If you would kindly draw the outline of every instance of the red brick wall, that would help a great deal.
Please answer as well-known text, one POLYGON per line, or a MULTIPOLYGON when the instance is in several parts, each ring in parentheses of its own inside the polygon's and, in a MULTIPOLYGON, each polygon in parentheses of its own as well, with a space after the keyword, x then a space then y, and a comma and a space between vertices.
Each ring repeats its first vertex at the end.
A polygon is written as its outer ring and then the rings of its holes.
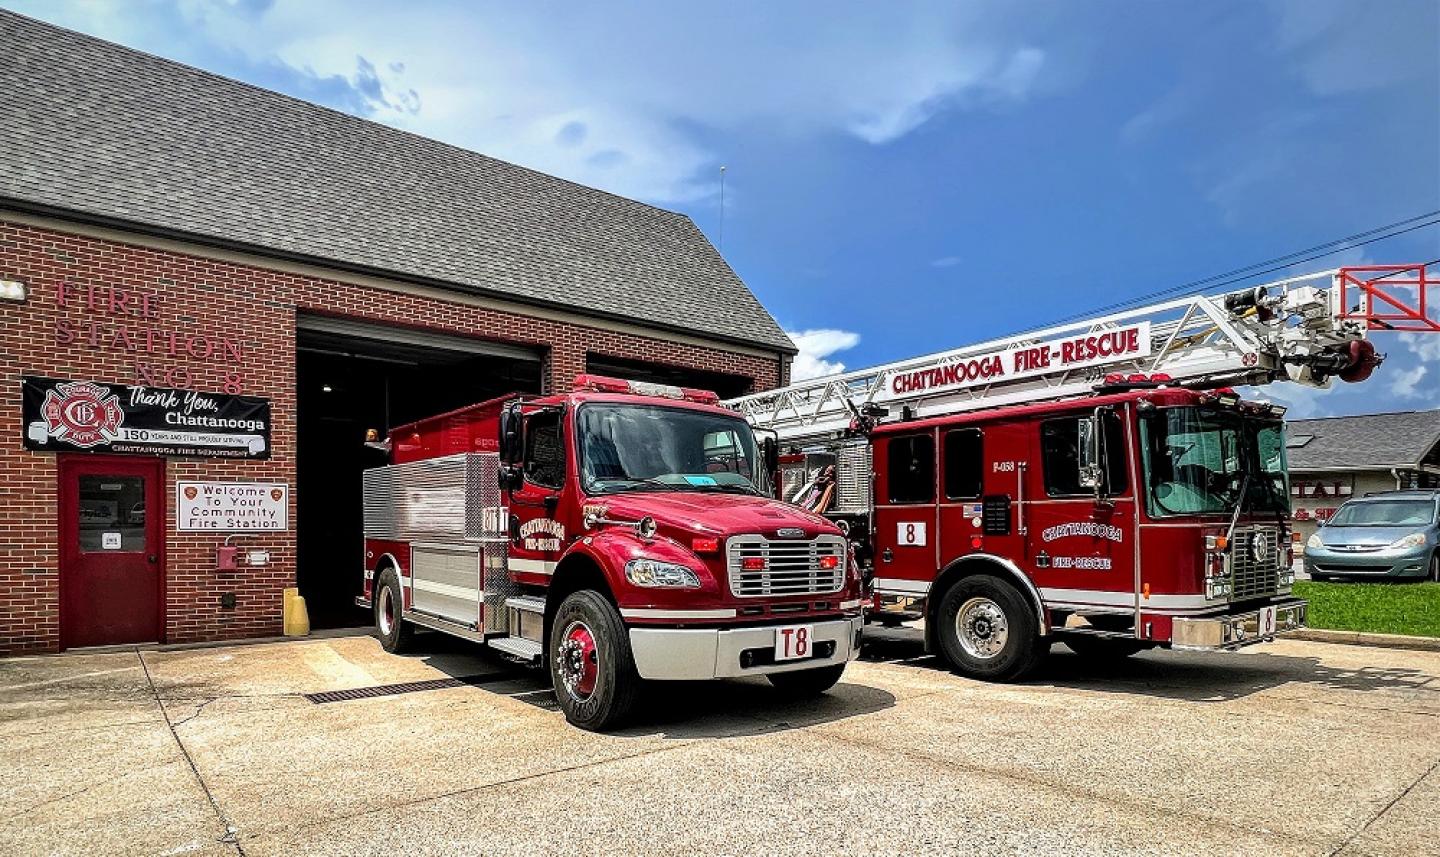
POLYGON ((552 389, 563 389, 584 367, 586 351, 753 377, 759 390, 774 386, 788 375, 788 362, 568 323, 64 233, 0 221, 0 277, 25 281, 31 294, 24 304, 0 304, 0 382, 6 392, 0 411, 0 510, 0 654, 53 651, 59 648, 56 456, 23 450, 19 377, 25 375, 141 384, 135 364, 146 363, 152 372, 181 371, 175 386, 219 392, 230 374, 239 372, 244 393, 270 398, 273 422, 271 459, 248 462, 174 458, 166 462, 167 545, 165 642, 242 638, 281 633, 281 590, 295 581, 295 498, 305 486, 295 486, 295 346, 297 310, 401 324, 547 348, 546 380, 552 389), (214 570, 215 534, 175 533, 174 483, 193 479, 279 481, 291 483, 291 531, 247 538, 243 545, 270 551, 272 564, 223 576, 214 570), (132 329, 176 330, 235 340, 243 356, 239 365, 170 355, 164 344, 147 354, 144 340, 116 343, 110 331, 117 325, 132 329), (91 312, 81 305, 90 285, 155 295, 152 319, 91 312), (220 596, 227 591, 238 595, 235 609, 220 609, 220 596), (59 306, 57 290, 68 282, 69 306, 59 306), (101 325, 93 346, 85 323, 101 325), (72 334, 62 343, 57 324, 72 334))

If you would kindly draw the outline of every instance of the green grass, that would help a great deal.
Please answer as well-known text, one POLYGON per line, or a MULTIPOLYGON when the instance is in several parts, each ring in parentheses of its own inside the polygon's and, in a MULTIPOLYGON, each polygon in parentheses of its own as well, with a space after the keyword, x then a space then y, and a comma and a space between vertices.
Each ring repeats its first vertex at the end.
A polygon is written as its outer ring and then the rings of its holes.
POLYGON ((1297 581, 1294 585, 1294 595, 1309 600, 1308 625, 1314 628, 1440 637, 1440 583, 1344 583, 1297 581))

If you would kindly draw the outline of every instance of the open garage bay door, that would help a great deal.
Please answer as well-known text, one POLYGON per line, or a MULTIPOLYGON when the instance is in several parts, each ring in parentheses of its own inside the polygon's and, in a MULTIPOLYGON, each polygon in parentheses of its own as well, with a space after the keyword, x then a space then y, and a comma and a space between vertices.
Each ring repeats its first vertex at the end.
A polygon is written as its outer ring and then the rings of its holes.
POLYGON ((514 391, 538 393, 541 387, 541 354, 537 349, 329 317, 301 316, 298 323, 297 360, 298 449, 297 454, 297 579, 315 628, 365 624, 370 618, 353 605, 362 585, 361 471, 385 463, 384 455, 363 445, 365 429, 376 428, 383 434, 393 426, 514 391))

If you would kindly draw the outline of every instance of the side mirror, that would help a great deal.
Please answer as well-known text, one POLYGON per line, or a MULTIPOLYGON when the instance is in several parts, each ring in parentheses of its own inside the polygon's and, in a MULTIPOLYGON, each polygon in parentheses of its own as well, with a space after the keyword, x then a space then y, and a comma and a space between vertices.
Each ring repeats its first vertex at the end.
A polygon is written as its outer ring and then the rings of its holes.
POLYGON ((1081 487, 1093 489, 1097 497, 1101 496, 1103 488, 1103 458, 1101 417, 1098 412, 1091 416, 1080 418, 1078 422, 1078 482, 1081 487))
POLYGON ((761 440, 761 451, 763 463, 767 473, 774 474, 778 469, 779 448, 778 441, 775 437, 767 436, 761 440))
POLYGON ((521 420, 518 403, 514 403, 504 407, 501 412, 499 422, 498 448, 501 461, 506 464, 513 464, 519 461, 521 457, 521 420))

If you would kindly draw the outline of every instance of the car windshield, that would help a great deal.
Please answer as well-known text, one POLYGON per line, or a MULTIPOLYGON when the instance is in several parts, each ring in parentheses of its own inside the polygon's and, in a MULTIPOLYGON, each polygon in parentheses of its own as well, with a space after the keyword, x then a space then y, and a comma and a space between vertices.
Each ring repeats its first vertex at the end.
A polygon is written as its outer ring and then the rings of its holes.
POLYGON ((1420 526, 1431 524, 1435 518, 1435 504, 1427 500, 1371 500, 1344 504, 1331 518, 1325 526, 1367 527, 1420 526))
POLYGON ((1232 513, 1244 490, 1245 507, 1252 511, 1288 513, 1288 493, 1283 428, 1279 420, 1250 418, 1235 412, 1201 407, 1177 407, 1152 412, 1140 421, 1148 507, 1153 516, 1232 513))
POLYGON ((577 440, 583 488, 588 495, 640 490, 723 491, 760 494, 764 493, 763 468, 758 466, 756 446, 750 427, 742 418, 660 405, 628 405, 590 403, 582 406, 577 413, 577 440))

